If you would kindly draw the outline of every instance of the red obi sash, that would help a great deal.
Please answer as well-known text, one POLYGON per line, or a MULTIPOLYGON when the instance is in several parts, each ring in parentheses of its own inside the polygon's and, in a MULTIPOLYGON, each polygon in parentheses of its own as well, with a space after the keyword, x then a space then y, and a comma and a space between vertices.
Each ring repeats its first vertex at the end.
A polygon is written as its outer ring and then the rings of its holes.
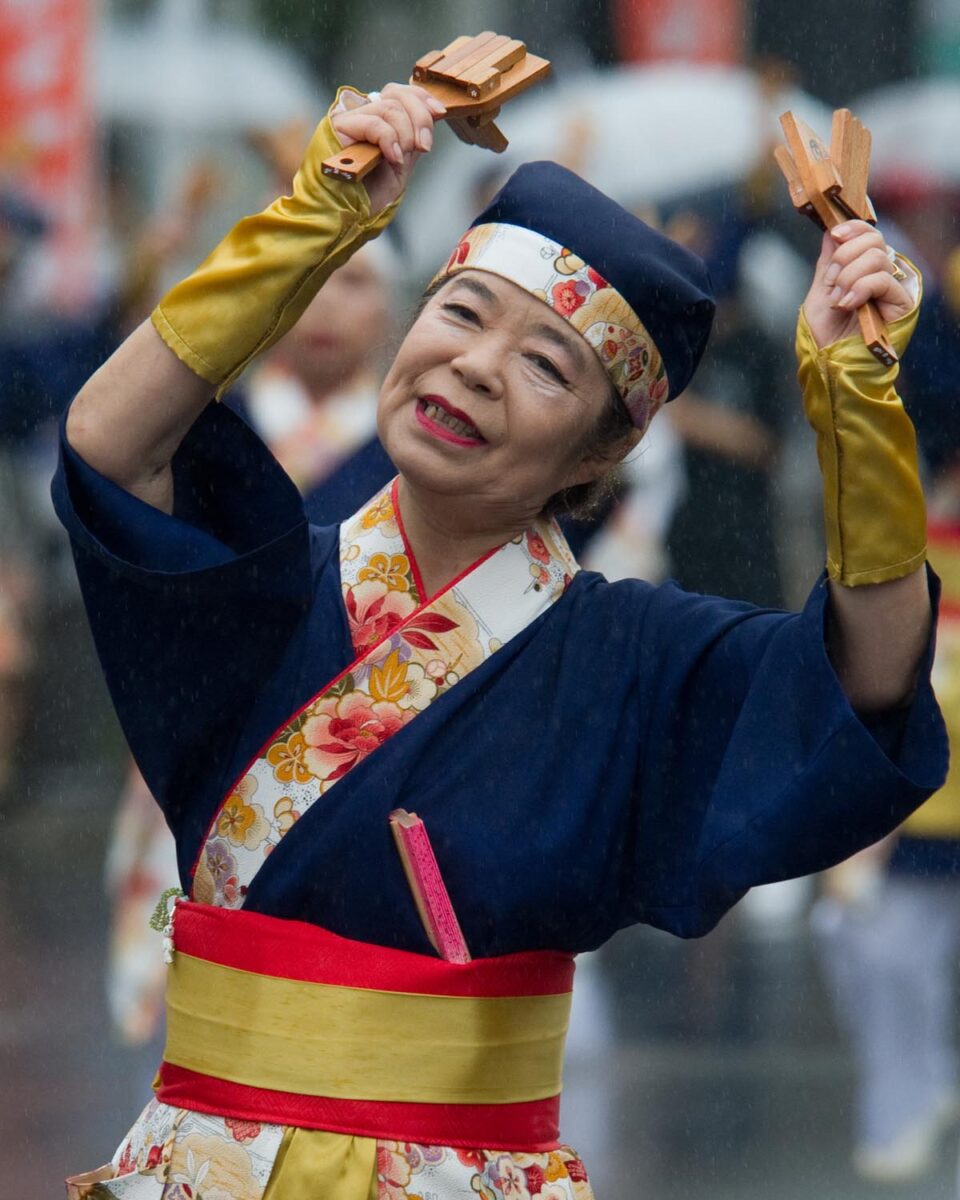
POLYGON ((399 1141, 542 1152, 557 1146, 561 1067, 574 967, 571 955, 540 950, 458 964, 347 939, 310 924, 182 901, 175 909, 175 952, 168 979, 168 1039, 156 1097, 165 1104, 230 1117, 399 1141))

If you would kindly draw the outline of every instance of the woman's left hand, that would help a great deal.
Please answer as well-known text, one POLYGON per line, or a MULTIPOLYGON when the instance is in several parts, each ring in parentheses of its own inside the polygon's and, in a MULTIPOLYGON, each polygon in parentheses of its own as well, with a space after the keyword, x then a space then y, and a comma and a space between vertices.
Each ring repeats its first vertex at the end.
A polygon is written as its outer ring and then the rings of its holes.
POLYGON ((905 287, 894 277, 894 265, 882 235, 875 227, 861 220, 852 220, 824 234, 821 253, 816 265, 813 282, 803 306, 808 323, 818 345, 822 348, 857 333, 859 326, 856 310, 869 300, 874 300, 885 323, 890 324, 911 311, 915 302, 905 287))

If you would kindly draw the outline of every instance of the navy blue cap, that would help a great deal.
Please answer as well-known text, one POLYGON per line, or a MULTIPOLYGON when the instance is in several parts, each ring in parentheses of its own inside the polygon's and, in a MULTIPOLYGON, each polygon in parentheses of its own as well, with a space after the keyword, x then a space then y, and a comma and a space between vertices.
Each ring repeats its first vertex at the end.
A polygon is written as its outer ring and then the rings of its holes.
POLYGON ((707 344, 715 308, 708 269, 699 257, 657 231, 571 171, 553 162, 541 161, 521 165, 472 225, 512 224, 543 235, 577 255, 610 284, 637 315, 662 356, 671 400, 689 384, 707 344))

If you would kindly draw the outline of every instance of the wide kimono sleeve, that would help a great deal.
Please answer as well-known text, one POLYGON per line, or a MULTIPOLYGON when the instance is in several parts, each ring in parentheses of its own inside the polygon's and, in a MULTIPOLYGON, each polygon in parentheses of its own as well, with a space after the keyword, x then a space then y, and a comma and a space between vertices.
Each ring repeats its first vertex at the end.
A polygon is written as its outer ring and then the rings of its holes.
POLYGON ((167 515, 132 496, 90 468, 61 436, 61 461, 52 486, 55 507, 70 536, 82 593, 102 667, 122 726, 139 767, 176 831, 186 805, 218 789, 253 705, 309 607, 312 593, 310 538, 297 491, 253 432, 224 406, 211 405, 194 425, 174 458, 174 515, 167 515))
MULTIPOLYGON (((824 645, 829 587, 821 579, 800 614, 786 614, 686 593, 671 584, 656 590, 640 628, 640 679, 645 717, 639 755, 630 846, 624 862, 625 923, 640 920, 688 937, 706 932, 752 886, 818 872, 885 836, 944 782, 948 760, 947 734, 930 682, 933 635, 921 666, 917 687, 908 707, 862 719, 851 708, 824 645)), ((931 571, 931 592, 935 607, 940 587, 931 571)))

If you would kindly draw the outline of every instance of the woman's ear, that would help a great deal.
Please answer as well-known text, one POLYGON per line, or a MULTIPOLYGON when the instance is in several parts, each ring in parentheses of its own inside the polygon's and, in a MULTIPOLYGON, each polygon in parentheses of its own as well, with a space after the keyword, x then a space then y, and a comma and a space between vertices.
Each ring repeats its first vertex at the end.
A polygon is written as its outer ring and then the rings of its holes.
POLYGON ((593 482, 615 467, 639 444, 643 435, 641 429, 633 428, 621 438, 586 456, 574 467, 563 488, 579 486, 593 482))

